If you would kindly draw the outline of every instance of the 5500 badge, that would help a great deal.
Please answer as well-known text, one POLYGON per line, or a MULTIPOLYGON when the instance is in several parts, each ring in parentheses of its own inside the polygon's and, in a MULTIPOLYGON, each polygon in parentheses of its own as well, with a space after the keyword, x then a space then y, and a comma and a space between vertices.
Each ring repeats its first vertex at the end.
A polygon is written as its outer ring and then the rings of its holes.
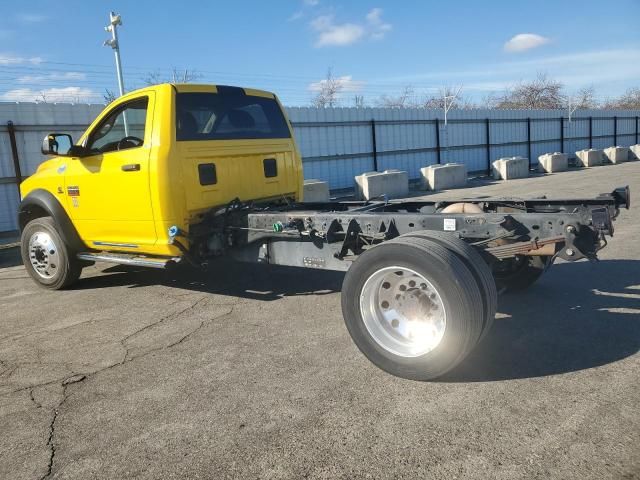
POLYGON ((70 198, 71 196, 73 206, 77 208, 79 205, 79 201, 78 197, 80 196, 80 191, 78 186, 67 186, 67 194, 70 198))

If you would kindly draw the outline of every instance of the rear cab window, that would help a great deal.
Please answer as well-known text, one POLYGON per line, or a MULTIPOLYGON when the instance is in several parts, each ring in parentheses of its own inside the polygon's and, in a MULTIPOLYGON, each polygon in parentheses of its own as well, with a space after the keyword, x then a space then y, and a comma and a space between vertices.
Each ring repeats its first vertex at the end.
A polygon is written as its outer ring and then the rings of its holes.
POLYGON ((275 99, 246 94, 243 89, 232 87, 218 87, 218 93, 192 92, 180 92, 176 94, 176 141, 183 141, 252 139, 283 139, 291 137, 289 127, 278 103, 275 99))

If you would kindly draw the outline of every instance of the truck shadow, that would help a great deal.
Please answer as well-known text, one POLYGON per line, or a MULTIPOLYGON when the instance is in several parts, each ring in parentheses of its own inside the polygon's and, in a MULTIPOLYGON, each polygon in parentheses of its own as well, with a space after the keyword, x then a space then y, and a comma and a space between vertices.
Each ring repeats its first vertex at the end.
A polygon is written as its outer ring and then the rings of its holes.
POLYGON ((596 264, 586 262, 557 264, 526 292, 501 296, 499 300, 498 315, 491 331, 464 362, 439 380, 450 382, 480 382, 545 376, 566 373, 609 364, 634 354, 640 350, 640 260, 604 260, 596 264))
MULTIPOLYGON (((604 260, 596 264, 585 262, 557 264, 526 292, 499 297, 498 315, 491 331, 463 363, 439 380, 446 382, 482 382, 556 375, 606 365, 634 354, 640 350, 640 260, 604 260)), ((116 266, 105 269, 106 275, 90 277, 82 280, 76 288, 87 289, 127 286, 131 288, 153 285, 163 285, 177 288, 272 302, 285 296, 330 294, 340 291, 344 274, 339 272, 231 263, 216 265, 218 275, 188 271, 160 272, 116 266)))
POLYGON ((309 295, 319 295, 340 292, 344 273, 332 271, 304 269, 292 267, 247 264, 231 261, 220 261, 211 266, 208 272, 185 267, 177 268, 169 271, 155 270, 119 265, 109 267, 101 271, 109 275, 94 276, 82 279, 75 288, 80 289, 106 288, 125 285, 131 288, 155 285, 159 285, 219 295, 231 296, 263 301, 274 301, 286 296, 309 295))

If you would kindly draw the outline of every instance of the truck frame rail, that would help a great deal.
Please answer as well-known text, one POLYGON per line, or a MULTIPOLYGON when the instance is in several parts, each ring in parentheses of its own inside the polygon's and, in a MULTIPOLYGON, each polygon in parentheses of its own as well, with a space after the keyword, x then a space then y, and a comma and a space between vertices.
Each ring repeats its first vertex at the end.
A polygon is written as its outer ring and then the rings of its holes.
POLYGON ((378 244, 408 233, 425 230, 448 232, 466 241, 483 253, 489 262, 503 260, 521 255, 558 257, 568 261, 595 259, 598 251, 606 245, 605 235, 612 236, 614 232, 613 223, 621 208, 629 208, 630 196, 628 187, 621 187, 610 193, 587 199, 563 199, 471 198, 452 201, 415 201, 345 202, 282 204, 274 205, 246 204, 236 200, 224 208, 213 211, 200 223, 192 228, 188 238, 193 256, 204 261, 225 253, 241 260, 273 264, 346 271, 360 254, 378 244))

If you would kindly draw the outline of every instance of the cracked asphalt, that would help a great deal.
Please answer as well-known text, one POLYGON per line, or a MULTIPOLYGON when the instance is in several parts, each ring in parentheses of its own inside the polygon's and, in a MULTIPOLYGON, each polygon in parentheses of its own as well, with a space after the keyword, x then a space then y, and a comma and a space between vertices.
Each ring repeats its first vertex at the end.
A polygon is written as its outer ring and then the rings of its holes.
MULTIPOLYGON (((18 263, 4 257, 0 275, 0 479, 177 478, 321 478, 640 479, 640 354, 640 207, 620 213, 615 235, 597 263, 557 264, 528 292, 500 297, 497 320, 489 335, 460 367, 438 382, 422 383, 397 379, 377 369, 358 352, 342 323, 339 298, 342 275, 338 273, 222 263, 210 274, 171 274, 102 264, 86 269, 76 289, 54 293, 36 287, 18 263)), ((483 195, 536 196, 591 196, 630 183, 633 199, 640 190, 640 162, 501 183, 473 181, 470 189, 438 193, 437 198, 483 195)))

